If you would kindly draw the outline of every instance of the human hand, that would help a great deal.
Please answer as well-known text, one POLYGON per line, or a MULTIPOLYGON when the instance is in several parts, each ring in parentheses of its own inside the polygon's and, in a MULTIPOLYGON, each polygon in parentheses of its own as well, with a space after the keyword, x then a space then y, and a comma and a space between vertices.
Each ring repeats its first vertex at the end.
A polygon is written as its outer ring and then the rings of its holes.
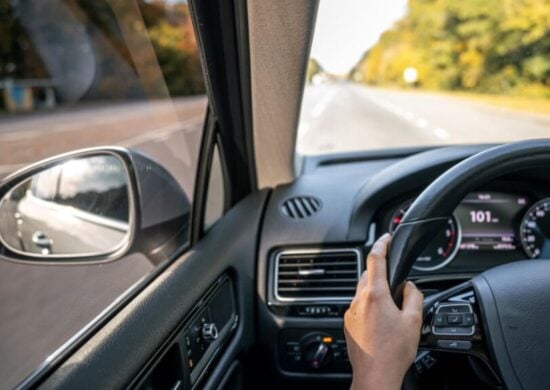
POLYGON ((349 357, 353 370, 352 390, 395 390, 400 389, 406 372, 415 359, 419 341, 423 307, 423 295, 411 281, 405 285, 402 309, 398 308, 393 301, 387 280, 387 270, 386 253, 392 237, 386 233, 373 246, 367 258, 367 272, 363 273, 357 287, 356 294, 343 319, 349 357))

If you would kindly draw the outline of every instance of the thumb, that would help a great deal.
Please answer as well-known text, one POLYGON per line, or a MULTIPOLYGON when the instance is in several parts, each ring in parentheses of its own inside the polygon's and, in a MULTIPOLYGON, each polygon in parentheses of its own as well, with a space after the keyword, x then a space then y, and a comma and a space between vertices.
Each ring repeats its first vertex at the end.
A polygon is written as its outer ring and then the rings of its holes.
POLYGON ((405 316, 410 317, 416 319, 422 319, 423 306, 423 295, 417 288, 413 282, 408 281, 404 287, 403 296, 403 300, 402 311, 405 316))

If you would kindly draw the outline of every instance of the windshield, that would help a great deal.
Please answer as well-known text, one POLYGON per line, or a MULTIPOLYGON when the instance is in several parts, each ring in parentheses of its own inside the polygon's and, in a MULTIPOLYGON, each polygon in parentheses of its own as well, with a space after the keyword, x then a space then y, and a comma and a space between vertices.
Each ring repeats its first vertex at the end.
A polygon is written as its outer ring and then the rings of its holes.
POLYGON ((328 1, 320 1, 297 138, 297 153, 307 155, 390 148, 452 144, 495 143, 550 136, 550 2, 546 0, 402 0, 368 1, 358 0, 328 1))

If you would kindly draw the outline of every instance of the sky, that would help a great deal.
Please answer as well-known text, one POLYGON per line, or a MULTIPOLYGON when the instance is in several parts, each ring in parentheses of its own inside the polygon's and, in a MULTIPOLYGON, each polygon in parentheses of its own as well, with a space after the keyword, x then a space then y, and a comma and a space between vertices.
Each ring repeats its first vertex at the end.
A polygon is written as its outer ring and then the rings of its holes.
POLYGON ((404 15, 406 10, 407 0, 321 0, 320 2, 311 54, 311 57, 316 59, 327 72, 335 74, 346 74, 358 61, 366 50, 376 43, 380 35, 404 15))

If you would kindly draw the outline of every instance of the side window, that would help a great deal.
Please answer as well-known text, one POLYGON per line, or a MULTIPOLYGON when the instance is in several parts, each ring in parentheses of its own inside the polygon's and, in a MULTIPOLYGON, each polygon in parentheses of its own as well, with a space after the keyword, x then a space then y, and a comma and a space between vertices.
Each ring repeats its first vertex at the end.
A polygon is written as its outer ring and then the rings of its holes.
POLYGON ((215 145, 214 148, 210 170, 206 196, 205 212, 203 224, 205 231, 209 229, 217 220, 223 216, 225 210, 226 200, 226 177, 223 170, 222 162, 220 152, 218 145, 215 145))
MULTIPOLYGON (((29 164, 61 153, 98 146, 120 146, 142 152, 167 170, 182 188, 191 204, 193 199, 203 125, 208 104, 202 70, 189 8, 186 0, 137 0, 119 1, 97 0, 0 1, 0 179, 29 164)), ((102 264, 68 265, 24 264, 0 259, 0 388, 13 388, 127 290, 155 270, 159 263, 138 253, 102 264)), ((16 196, 22 198, 28 194, 32 201, 53 201, 84 218, 101 210, 101 223, 116 225, 128 220, 128 201, 121 186, 121 172, 105 170, 104 164, 96 160, 97 165, 69 165, 34 180, 16 196), (93 203, 92 199, 108 199, 109 205, 93 203), (94 197, 100 192, 109 196, 94 197)), ((41 240, 46 232, 54 243, 71 245, 64 232, 58 232, 55 218, 29 213, 14 213, 23 233, 41 240), (38 219, 49 230, 37 229, 38 219)), ((223 211, 223 199, 212 197, 211 222, 223 211)), ((97 235, 89 234, 82 239, 92 245, 97 241, 97 235)), ((219 174, 212 174, 212 182, 219 182, 219 174)), ((24 202, 29 211, 34 203, 24 202)), ((189 239, 182 233, 182 243, 189 239)))

